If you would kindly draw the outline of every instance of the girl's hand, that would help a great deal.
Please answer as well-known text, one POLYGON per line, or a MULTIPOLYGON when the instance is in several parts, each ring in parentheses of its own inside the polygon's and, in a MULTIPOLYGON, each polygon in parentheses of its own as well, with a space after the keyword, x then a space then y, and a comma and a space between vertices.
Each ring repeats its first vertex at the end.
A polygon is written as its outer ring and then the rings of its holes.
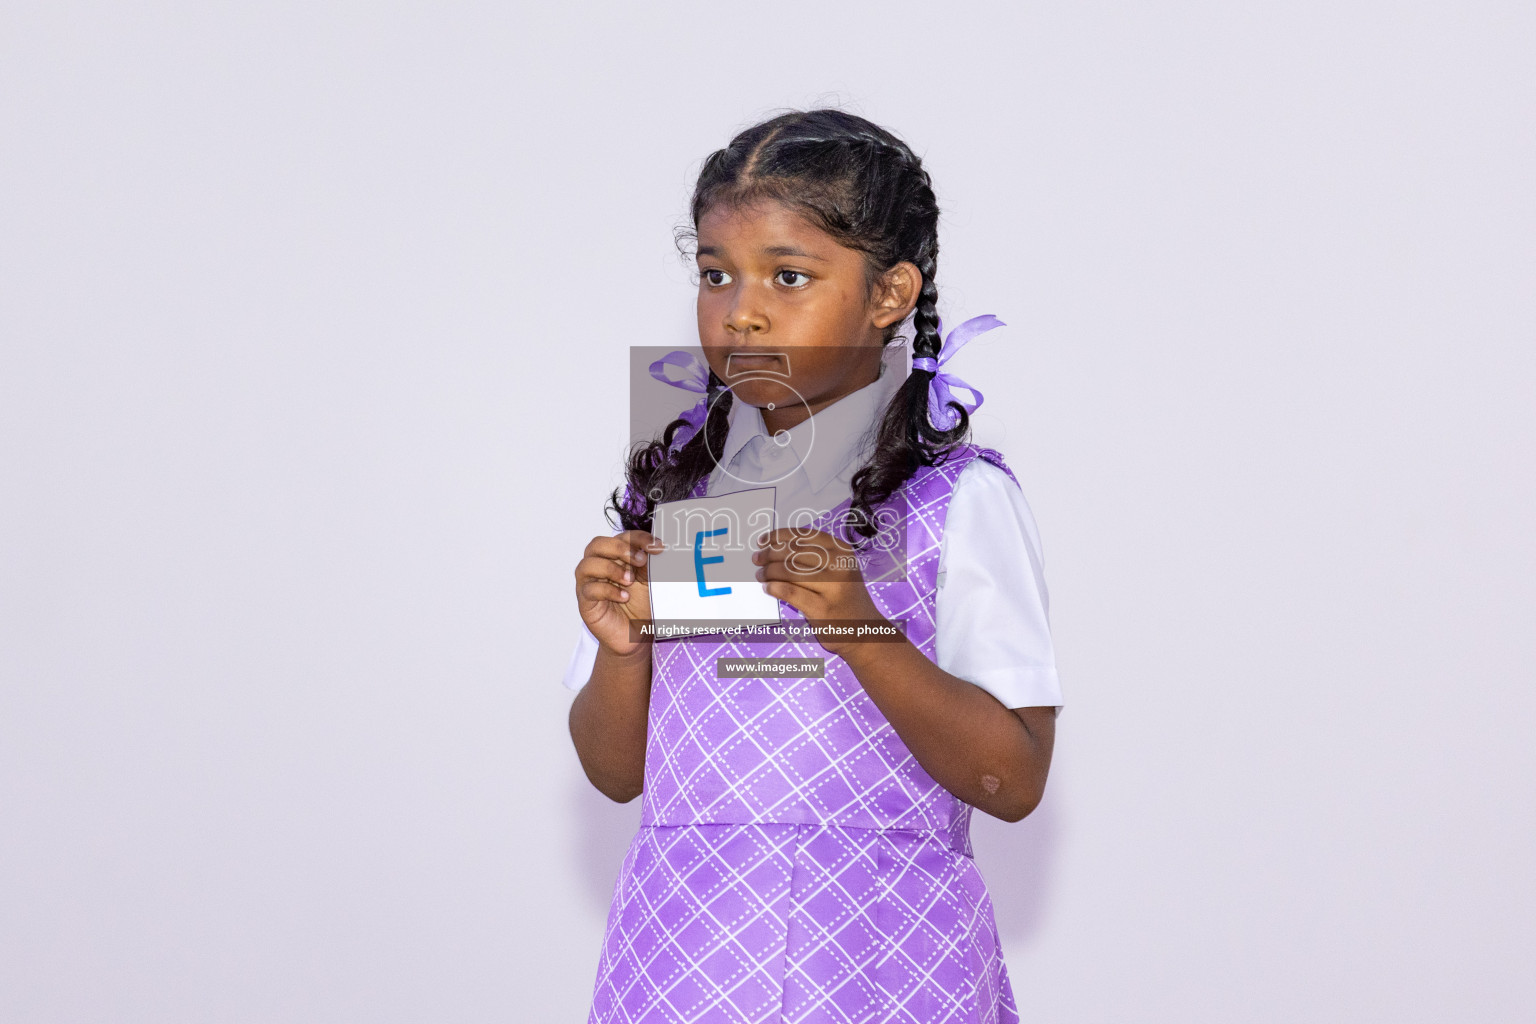
MULTIPOLYGON (((781 528, 765 534, 751 560, 760 567, 756 574, 766 592, 796 608, 813 628, 830 620, 885 621, 869 596, 854 548, 825 532, 791 528, 781 528)), ((826 651, 843 656, 850 643, 849 639, 818 635, 817 640, 826 651)))
POLYGON ((600 644, 614 654, 622 656, 634 655, 650 646, 651 640, 631 640, 630 621, 650 619, 647 564, 648 554, 662 550, 663 544, 647 531, 631 530, 616 536, 597 536, 587 545, 575 571, 576 593, 581 617, 600 644))

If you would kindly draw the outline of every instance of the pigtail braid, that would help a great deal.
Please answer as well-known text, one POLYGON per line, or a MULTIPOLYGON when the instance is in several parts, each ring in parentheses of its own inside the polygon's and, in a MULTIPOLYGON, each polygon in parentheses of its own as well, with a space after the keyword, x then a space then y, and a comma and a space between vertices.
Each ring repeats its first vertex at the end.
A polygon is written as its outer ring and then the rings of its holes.
MULTIPOLYGON (((874 449, 865 465, 853 475, 849 524, 854 533, 869 539, 877 532, 872 509, 885 501, 921 467, 940 463, 967 434, 969 427, 966 411, 951 402, 960 415, 957 424, 947 432, 933 425, 929 415, 929 386, 935 373, 915 367, 889 402, 876 431, 874 449)), ((914 333, 913 354, 917 357, 937 358, 942 342, 938 331, 937 288, 932 275, 934 261, 930 258, 918 264, 922 277, 922 286, 912 319, 914 333)))
POLYGON ((937 309, 938 292, 934 278, 936 260, 932 255, 917 264, 922 277, 921 287, 912 317, 913 333, 912 348, 914 357, 937 358, 942 344, 937 309))
POLYGON ((626 488, 613 490, 606 508, 610 524, 617 518, 620 529, 652 530, 655 505, 688 497, 699 480, 714 469, 716 454, 723 451, 729 428, 729 413, 734 396, 711 369, 705 396, 707 416, 702 428, 674 451, 672 447, 678 433, 689 426, 683 418, 672 420, 657 439, 636 444, 626 462, 626 488))

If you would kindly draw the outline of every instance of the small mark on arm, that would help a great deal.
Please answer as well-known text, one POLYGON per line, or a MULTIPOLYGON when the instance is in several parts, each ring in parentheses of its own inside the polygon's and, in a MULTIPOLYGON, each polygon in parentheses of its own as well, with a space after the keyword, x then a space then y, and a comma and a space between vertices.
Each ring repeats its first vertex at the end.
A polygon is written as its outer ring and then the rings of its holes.
POLYGON ((983 787, 989 795, 995 794, 998 790, 1000 786, 1000 779, 993 775, 988 774, 981 777, 981 783, 983 787))

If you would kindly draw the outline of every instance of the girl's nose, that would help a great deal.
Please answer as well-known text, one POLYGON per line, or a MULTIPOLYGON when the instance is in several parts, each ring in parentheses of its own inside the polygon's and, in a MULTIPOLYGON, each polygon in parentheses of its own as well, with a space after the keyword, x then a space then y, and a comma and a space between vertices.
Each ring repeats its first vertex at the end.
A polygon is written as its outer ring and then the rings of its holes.
POLYGON ((750 294, 743 290, 737 301, 727 312, 724 325, 728 330, 743 334, 766 331, 768 325, 767 316, 762 311, 760 306, 751 301, 750 294))

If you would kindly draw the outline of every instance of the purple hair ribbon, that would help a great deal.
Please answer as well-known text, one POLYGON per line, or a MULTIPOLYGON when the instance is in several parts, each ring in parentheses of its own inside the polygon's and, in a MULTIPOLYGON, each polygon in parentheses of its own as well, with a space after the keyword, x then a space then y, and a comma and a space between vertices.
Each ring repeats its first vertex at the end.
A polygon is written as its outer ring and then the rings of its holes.
MULTIPOLYGON (((985 401, 982 393, 953 374, 941 371, 941 367, 974 337, 1006 324, 995 316, 988 314, 972 318, 955 327, 944 339, 938 357, 917 357, 912 360, 912 369, 929 371, 934 374, 929 387, 929 419, 940 430, 950 430, 958 423, 959 414, 949 403, 954 402, 964 408, 969 416, 985 401), (967 392, 972 397, 969 401, 961 399, 955 394, 955 390, 967 392)), ((943 326, 941 318, 936 325, 942 335, 943 326)))
MULTIPOLYGON (((650 374, 657 380, 675 387, 708 396, 708 370, 692 353, 676 350, 651 363, 649 367, 650 374), (681 377, 674 377, 671 372, 672 367, 681 371, 681 377)), ((703 424, 707 415, 707 397, 700 399, 693 407, 682 412, 679 417, 688 425, 674 436, 672 450, 677 449, 687 442, 703 424)))

